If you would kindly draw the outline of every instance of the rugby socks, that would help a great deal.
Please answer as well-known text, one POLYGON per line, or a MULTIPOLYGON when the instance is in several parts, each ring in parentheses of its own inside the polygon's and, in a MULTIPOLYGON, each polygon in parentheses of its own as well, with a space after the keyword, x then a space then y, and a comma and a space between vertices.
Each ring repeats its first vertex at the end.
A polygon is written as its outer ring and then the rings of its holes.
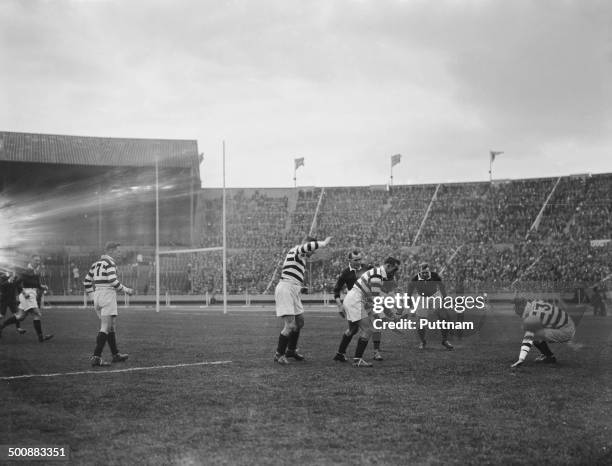
POLYGON ((279 336, 277 350, 277 354, 280 355, 284 355, 287 348, 287 346, 289 342, 289 337, 284 335, 281 333, 279 336))
POLYGON ((343 354, 345 353, 352 339, 353 335, 348 335, 345 333, 343 333, 341 342, 338 349, 338 353, 343 354))
POLYGON ((545 341, 541 341, 543 342, 534 342, 533 344, 544 356, 549 357, 553 356, 553 354, 549 347, 545 341))
POLYGON ((33 320, 33 326, 39 338, 39 340, 42 339, 42 330, 41 321, 39 320, 33 320))
MULTIPOLYGON (((442 339, 442 342, 444 342, 448 340, 448 333, 449 333, 448 329, 441 329, 440 331, 442 339)), ((445 322, 444 320, 443 322, 445 322)))
POLYGON ((380 332, 377 332, 373 333, 372 337, 374 349, 375 351, 379 351, 380 350, 381 338, 381 334, 380 332))
POLYGON ((288 350, 291 351, 295 351, 297 347, 297 343, 299 338, 300 333, 299 329, 298 331, 293 331, 289 334, 288 339, 288 350))
POLYGON ((116 335, 114 331, 107 333, 107 341, 111 350, 112 355, 115 355, 119 353, 117 346, 116 339, 116 335))
POLYGON ((19 322, 14 314, 13 316, 9 317, 4 323, 0 324, 0 328, 4 328, 8 326, 8 325, 15 324, 18 326, 19 322))
POLYGON ((426 342, 425 338, 426 334, 426 329, 422 328, 418 328, 417 331, 419 338, 422 343, 424 343, 426 342))
POLYGON ((94 352, 94 356, 101 357, 102 352, 107 340, 107 334, 103 332, 99 332, 96 339, 96 346, 94 352))
POLYGON ((369 339, 365 339, 360 337, 358 340, 355 352, 355 358, 362 358, 363 355, 368 344, 369 339))

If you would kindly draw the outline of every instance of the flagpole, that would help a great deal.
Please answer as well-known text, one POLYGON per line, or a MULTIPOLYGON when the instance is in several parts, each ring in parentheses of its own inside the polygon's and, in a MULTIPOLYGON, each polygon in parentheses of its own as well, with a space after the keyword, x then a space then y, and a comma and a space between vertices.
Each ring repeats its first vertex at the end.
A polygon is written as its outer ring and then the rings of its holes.
POLYGON ((489 172, 490 178, 490 183, 492 183, 492 162, 495 161, 496 156, 500 155, 504 153, 503 151, 496 151, 490 150, 489 156, 490 162, 489 172))
POLYGON ((296 188, 297 184, 296 180, 297 178, 297 167, 294 159, 294 178, 293 176, 294 184, 294 188, 296 188))
POLYGON ((391 156, 390 163, 390 186, 393 186, 393 159, 391 156))

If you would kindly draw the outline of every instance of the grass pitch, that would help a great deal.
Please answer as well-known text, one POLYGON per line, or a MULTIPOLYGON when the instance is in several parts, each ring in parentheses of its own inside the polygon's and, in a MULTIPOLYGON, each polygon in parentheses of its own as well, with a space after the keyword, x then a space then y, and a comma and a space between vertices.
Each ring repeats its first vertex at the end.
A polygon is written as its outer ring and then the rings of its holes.
MULTIPOLYGON (((369 370, 331 361, 346 324, 333 311, 309 308, 299 346, 309 360, 282 367, 271 362, 280 327, 271 308, 231 308, 226 316, 218 310, 171 309, 158 314, 150 310, 121 309, 118 324, 119 349, 130 354, 128 362, 93 370, 88 359, 94 347, 99 322, 92 310, 56 308, 45 310, 43 329, 56 338, 39 345, 28 317, 24 325, 29 333, 17 336, 13 326, 4 330, 0 345, 0 445, 70 446, 72 464, 455 464, 612 464, 612 318, 585 317, 578 323, 576 340, 585 346, 576 351, 564 345, 552 346, 560 362, 553 366, 530 365, 513 372, 508 367, 517 357, 522 336, 519 318, 499 307, 491 309, 478 330, 458 341, 454 352, 444 351, 435 332, 429 332, 429 349, 418 351, 414 331, 383 332, 384 360, 369 370), (12 376, 58 373, 54 376, 5 379, 12 376), (195 365, 204 362, 220 362, 212 365, 195 365)), ((372 349, 370 345, 365 356, 371 360, 372 349)))

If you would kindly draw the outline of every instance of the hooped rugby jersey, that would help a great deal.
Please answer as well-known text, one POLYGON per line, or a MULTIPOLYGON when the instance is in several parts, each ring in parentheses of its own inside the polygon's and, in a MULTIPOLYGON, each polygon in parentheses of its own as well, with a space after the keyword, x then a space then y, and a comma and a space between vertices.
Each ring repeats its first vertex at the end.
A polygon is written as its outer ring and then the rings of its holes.
POLYGON ((309 252, 314 251, 320 247, 320 241, 313 241, 292 247, 287 253, 282 267, 281 280, 290 282, 299 285, 304 285, 305 263, 305 255, 309 252))
POLYGON ((123 291, 124 287, 118 280, 115 262, 109 255, 102 255, 100 259, 92 264, 83 282, 86 292, 90 293, 96 289, 109 288, 113 288, 117 291, 123 291))
POLYGON ((558 329, 566 325, 570 319, 569 315, 565 311, 554 305, 544 301, 537 301, 530 301, 527 303, 522 315, 522 319, 524 320, 532 316, 538 317, 544 328, 558 329))
POLYGON ((383 279, 387 278, 386 272, 383 266, 379 266, 371 269, 361 275, 359 279, 355 283, 354 287, 360 290, 364 297, 369 298, 379 296, 381 292, 383 279))

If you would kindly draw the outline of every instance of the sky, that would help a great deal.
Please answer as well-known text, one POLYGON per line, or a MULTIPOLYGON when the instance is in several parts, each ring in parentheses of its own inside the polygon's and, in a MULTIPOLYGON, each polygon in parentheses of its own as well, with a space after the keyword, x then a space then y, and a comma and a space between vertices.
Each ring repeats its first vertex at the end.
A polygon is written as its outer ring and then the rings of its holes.
POLYGON ((0 129, 6 131, 112 137, 195 139, 204 158, 201 169, 204 188, 222 185, 222 143, 226 145, 226 184, 230 187, 293 187, 294 159, 303 156, 305 164, 297 170, 297 186, 385 185, 390 179, 390 157, 399 153, 403 160, 393 168, 394 184, 489 180, 489 150, 504 151, 493 163, 493 177, 498 179, 612 172, 612 2, 591 0, 435 1, 337 0, 166 0, 3 0, 0 4, 0 129))

